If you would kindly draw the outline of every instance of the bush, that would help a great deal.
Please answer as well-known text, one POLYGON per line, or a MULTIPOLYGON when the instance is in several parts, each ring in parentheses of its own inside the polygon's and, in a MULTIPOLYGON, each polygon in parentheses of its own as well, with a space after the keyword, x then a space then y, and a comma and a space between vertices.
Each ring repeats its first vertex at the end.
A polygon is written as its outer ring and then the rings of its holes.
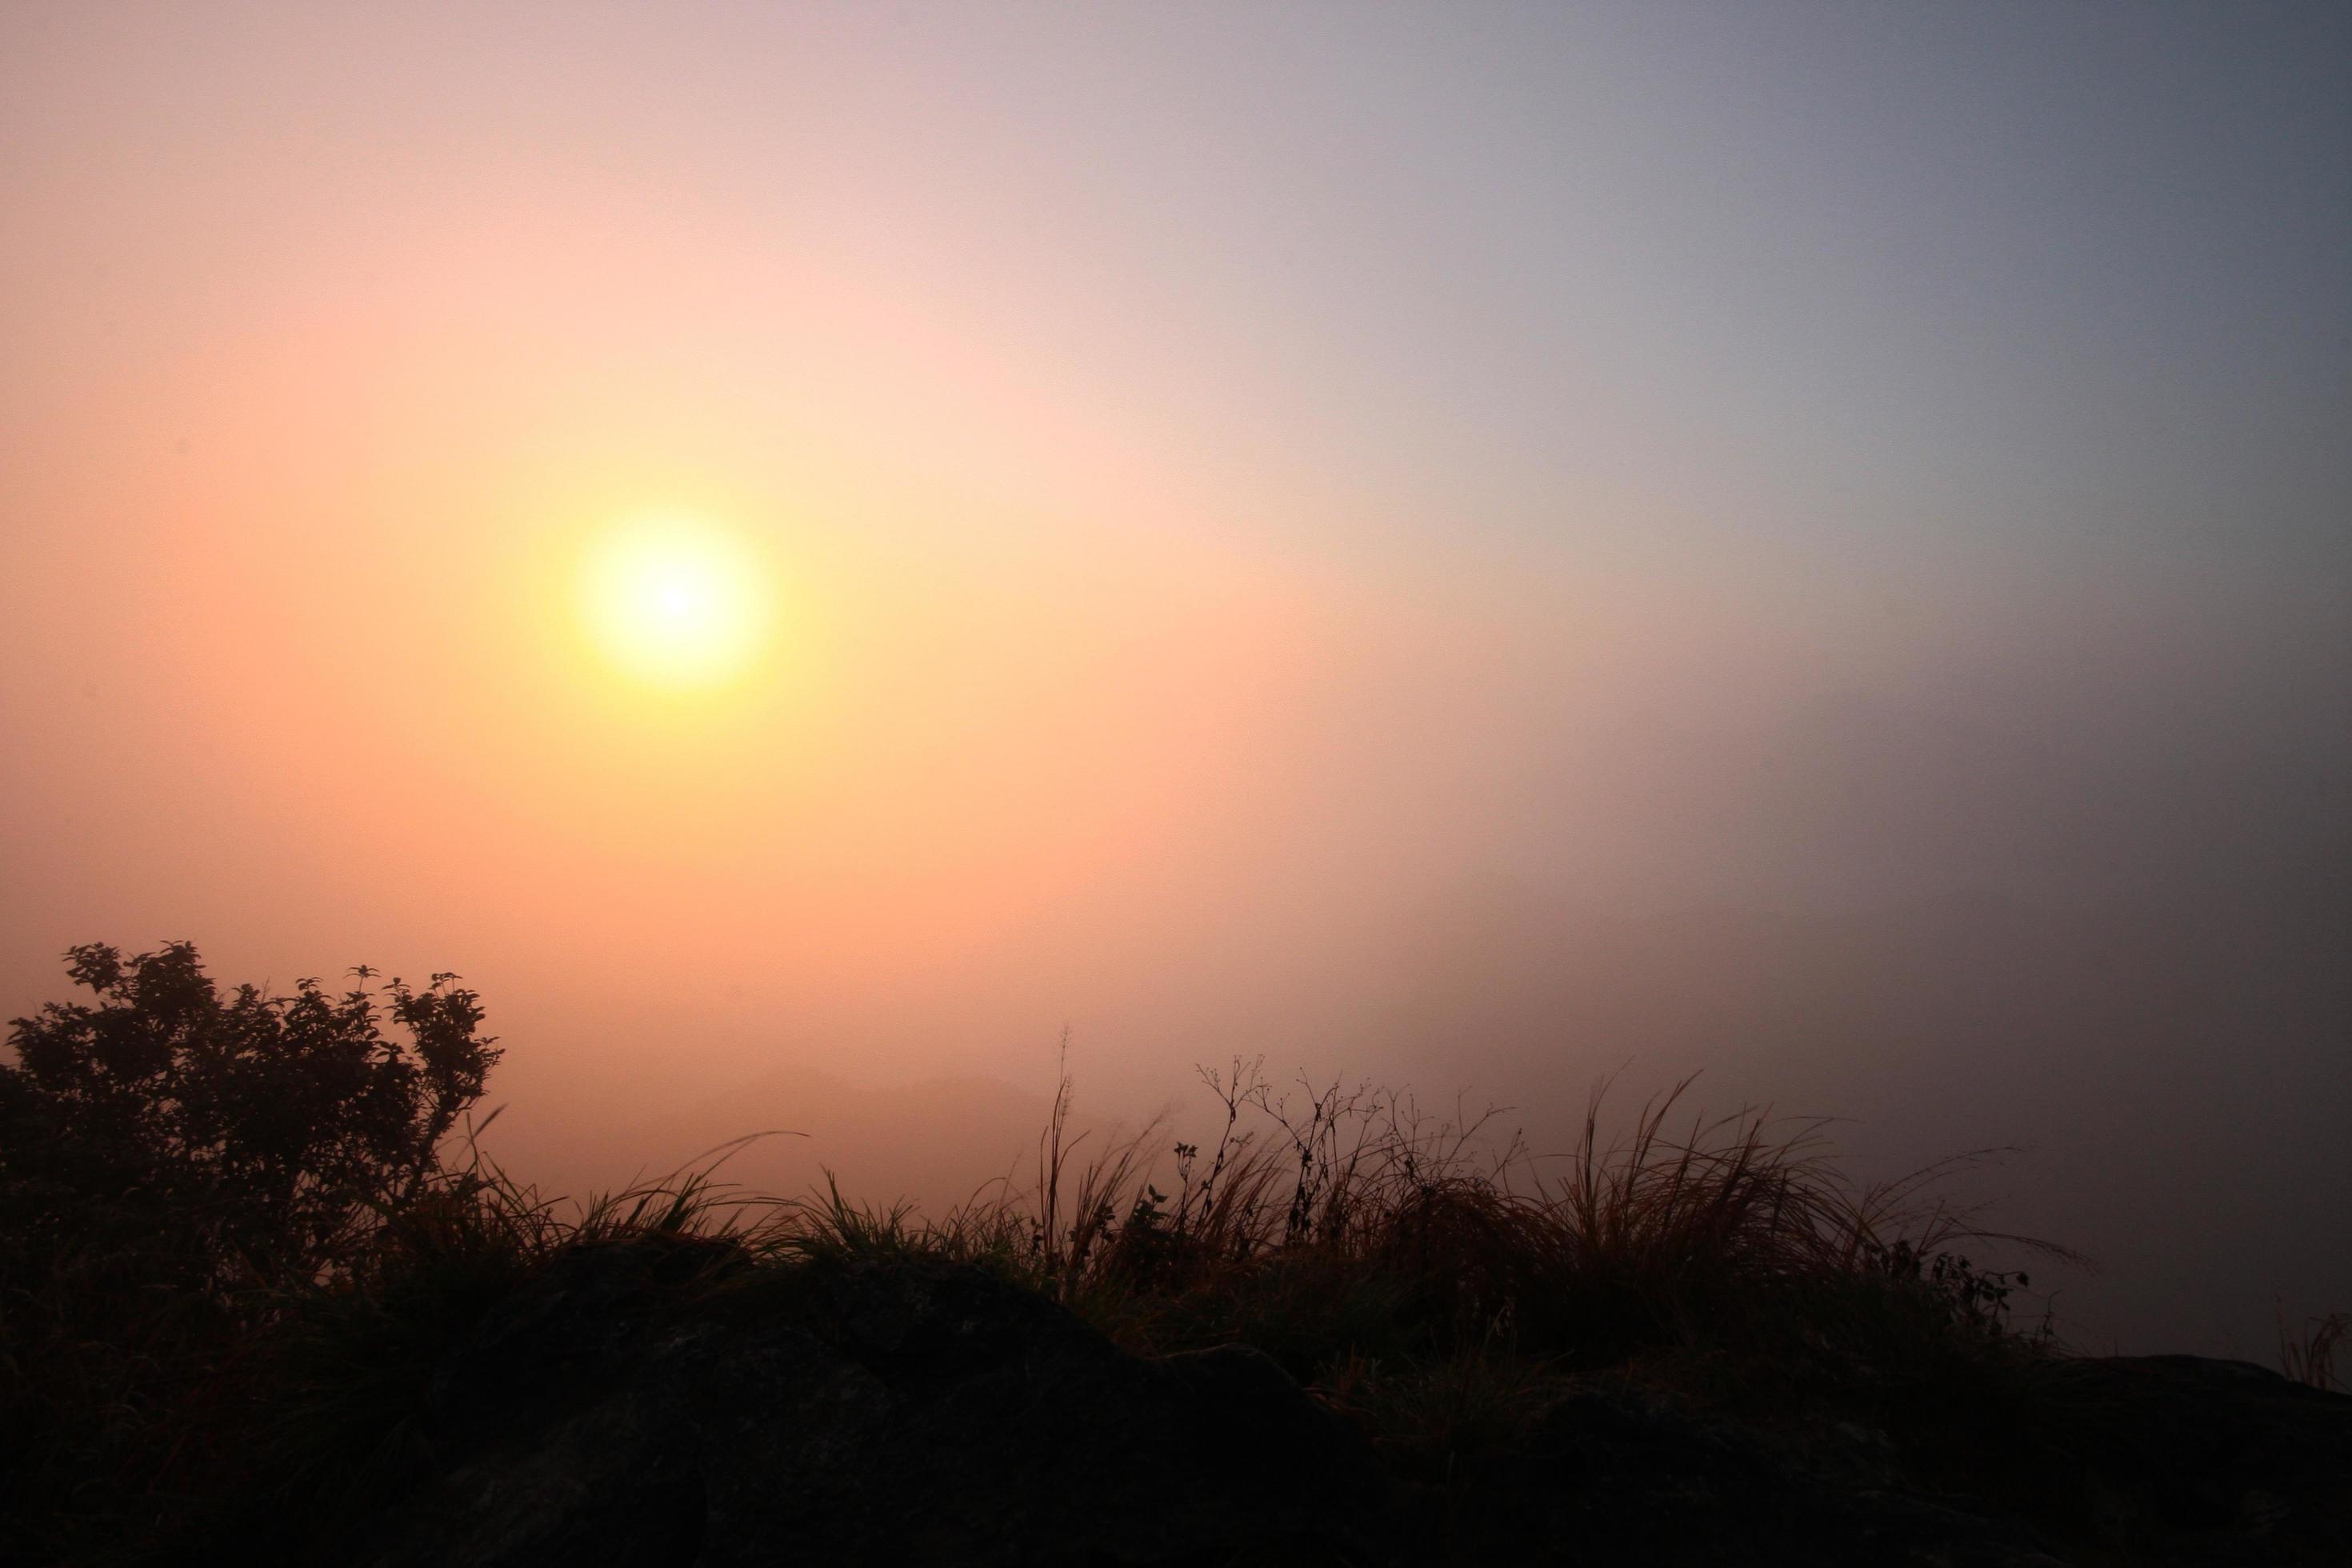
POLYGON ((78 1517, 121 1517, 142 1492, 164 1493, 221 1426, 241 1348, 296 1293, 362 1268, 383 1223, 440 1179, 436 1151, 499 1059, 476 994, 438 973, 422 989, 354 970, 359 984, 335 996, 311 979, 280 997, 245 984, 224 999, 188 942, 131 957, 101 943, 72 949, 68 972, 95 1002, 50 1005, 12 1025, 13 1062, 0 1059, 0 1513, 41 1512, 69 1534, 78 1517))
POLYGON ((188 942, 128 959, 101 943, 72 949, 68 971, 99 1005, 51 1005, 12 1026, 16 1064, 0 1063, 0 1226, 16 1245, 46 1253, 74 1242, 76 1229, 102 1215, 108 1231, 147 1232, 196 1276, 183 1282, 211 1290, 242 1279, 311 1278, 346 1267, 359 1240, 436 1168, 436 1150, 459 1114, 478 1098, 499 1051, 477 1032, 483 1015, 476 995, 440 973, 422 991, 394 978, 380 996, 362 984, 334 998, 314 980, 300 981, 293 996, 268 996, 247 984, 224 1002, 188 942))

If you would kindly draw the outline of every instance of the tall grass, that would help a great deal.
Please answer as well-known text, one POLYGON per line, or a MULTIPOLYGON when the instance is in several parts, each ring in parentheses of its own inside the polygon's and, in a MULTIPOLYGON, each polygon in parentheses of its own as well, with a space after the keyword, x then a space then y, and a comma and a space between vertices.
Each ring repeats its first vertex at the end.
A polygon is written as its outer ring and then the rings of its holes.
POLYGON ((2281 1318, 2279 1335, 2279 1357, 2282 1372, 2294 1381, 2326 1391, 2352 1394, 2352 1370, 2339 1365, 2339 1358, 2352 1363, 2352 1313, 2340 1312, 2307 1320, 2298 1330, 2281 1318))
MULTIPOLYGON (((1034 1189, 1010 1187, 919 1231, 919 1245, 960 1256, 990 1256, 1149 1350, 1224 1331, 1241 1338, 1271 1326, 1250 1316, 1283 1310, 1281 1297, 1386 1299, 1390 1331, 1437 1352, 1500 1341, 1603 1365, 1647 1346, 1835 1324, 1796 1321, 1858 1283, 1923 1310, 1952 1331, 1997 1331, 2016 1276, 1974 1268, 1955 1249, 1985 1244, 2055 1253, 2046 1245, 1991 1231, 1940 1194, 1983 1156, 1948 1160, 1892 1183, 1855 1184, 1831 1157, 1818 1122, 1780 1126, 1752 1109, 1717 1119, 1685 1115, 1689 1079, 1648 1101, 1612 1135, 1602 1089, 1594 1091, 1572 1149, 1549 1157, 1498 1131, 1498 1114, 1428 1116, 1407 1096, 1336 1082, 1276 1094, 1254 1061, 1202 1075, 1224 1116, 1213 1146, 1172 1143, 1172 1175, 1162 1191, 1158 1123, 1076 1164, 1066 1077, 1041 1143, 1034 1189)), ((803 1206, 785 1222, 838 1226, 840 1219, 803 1206)))
POLYGON ((1605 1084, 1591 1096, 1570 1149, 1549 1156, 1532 1150, 1494 1113, 1428 1115, 1407 1094, 1329 1081, 1276 1091, 1255 1060, 1201 1074, 1218 1111, 1213 1138, 1176 1142, 1161 1121, 1118 1140, 1076 1131, 1065 1074, 1025 1184, 1008 1179, 940 1217, 846 1203, 836 1187, 762 1212, 761 1243, 782 1256, 929 1255, 977 1262, 1063 1302, 1130 1350, 1149 1356, 1239 1342, 1269 1353, 1325 1402, 1360 1425, 1401 1468, 1453 1494, 1580 1383, 1631 1381, 1757 1409, 1840 1402, 1873 1418, 1932 1426, 1927 1446, 1965 1458, 2036 1397, 2033 1371, 2055 1347, 2045 1331, 2020 1332, 2009 1321, 2010 1295, 2027 1277, 1972 1264, 1979 1247, 2065 1257, 2063 1249, 1994 1230, 1944 1194, 1988 1155, 1948 1159, 1891 1183, 1855 1182, 1833 1158, 1819 1121, 1780 1122, 1754 1109, 1715 1119, 1690 1113, 1691 1079, 1612 1120, 1605 1084))
POLYGON ((829 1173, 821 1190, 789 1199, 746 1192, 721 1178, 732 1144, 668 1175, 572 1203, 514 1180, 473 1145, 381 1223, 355 1267, 336 1278, 260 1289, 237 1304, 240 1328, 186 1360, 187 1387, 133 1419, 121 1480, 55 1523, 58 1541, 92 1523, 157 1536, 173 1519, 225 1506, 282 1531, 359 1516, 433 1469, 448 1364, 499 1304, 582 1248, 628 1241, 662 1258, 664 1300, 680 1312, 760 1283, 856 1259, 924 1258, 972 1262, 1059 1301, 1143 1355, 1244 1342, 1274 1357, 1410 1470, 1454 1486, 1580 1379, 1711 1379, 1737 1389, 1748 1368, 1805 1365, 1875 1391, 1955 1387, 1983 1365, 2035 1353, 2005 1321, 2011 1275, 1975 1268, 1957 1249, 1987 1242, 2016 1247, 1938 1195, 1973 1160, 1948 1161, 1892 1184, 1857 1184, 1832 1159, 1818 1123, 1778 1123, 1755 1110, 1714 1119, 1689 1113, 1687 1079, 1614 1123, 1596 1089, 1570 1150, 1544 1155, 1507 1131, 1497 1113, 1428 1115, 1407 1094, 1333 1081, 1276 1090, 1255 1060, 1201 1074, 1217 1111, 1214 1136, 1181 1142, 1160 1121, 1122 1138, 1079 1131, 1065 1072, 1026 1180, 1004 1179, 940 1215, 848 1199, 829 1173))

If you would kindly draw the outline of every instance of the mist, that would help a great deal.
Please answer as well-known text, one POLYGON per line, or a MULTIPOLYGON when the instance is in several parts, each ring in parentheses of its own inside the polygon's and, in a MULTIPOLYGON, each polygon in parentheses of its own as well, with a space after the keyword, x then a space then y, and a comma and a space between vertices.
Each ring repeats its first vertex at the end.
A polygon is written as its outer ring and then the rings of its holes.
POLYGON ((1133 16, 1044 30, 1011 12, 880 20, 717 9, 688 25, 515 6, 458 52, 396 9, 327 19, 293 7, 12 16, 0 54, 0 1013, 63 998, 68 944, 195 939, 217 981, 457 970, 506 1045, 486 1149, 553 1191, 617 1184, 768 1128, 730 1176, 947 1205, 1032 1158, 1066 1037, 1082 1115, 1103 1130, 1198 1112, 1194 1068, 1263 1055, 1274 1075, 1378 1079, 1563 1147, 1600 1081, 1625 1109, 1694 1073, 1693 1104, 1819 1117, 1866 1174, 2000 1149, 1956 1194, 2096 1262, 2036 1279, 2056 1325, 2090 1347, 2269 1355, 2276 1320, 2352 1302, 2352 154, 2343 18, 1849 17, 1792 12, 1779 27, 1603 8, 1570 19, 1133 16), (774 572, 785 632, 760 669, 689 700, 625 689, 583 645, 567 595, 583 539, 646 508, 684 509, 740 529, 774 572))

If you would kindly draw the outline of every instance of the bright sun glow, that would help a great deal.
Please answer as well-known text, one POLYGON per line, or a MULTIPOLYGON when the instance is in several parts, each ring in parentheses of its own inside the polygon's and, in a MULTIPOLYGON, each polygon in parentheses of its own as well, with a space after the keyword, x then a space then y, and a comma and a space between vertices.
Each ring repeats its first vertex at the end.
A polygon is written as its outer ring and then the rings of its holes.
POLYGON ((753 664, 769 637, 772 596, 764 563, 742 539, 693 520, 663 517, 618 526, 594 540, 586 557, 580 584, 585 625, 601 653, 622 671, 645 684, 677 690, 713 688, 742 674, 753 664))

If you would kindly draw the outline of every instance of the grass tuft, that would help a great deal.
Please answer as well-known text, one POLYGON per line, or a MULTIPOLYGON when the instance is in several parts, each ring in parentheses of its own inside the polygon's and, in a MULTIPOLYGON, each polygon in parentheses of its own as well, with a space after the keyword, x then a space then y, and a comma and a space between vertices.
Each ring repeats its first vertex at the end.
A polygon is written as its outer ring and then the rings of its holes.
POLYGON ((2282 1371, 2292 1380, 2324 1391, 2352 1394, 2352 1369, 2339 1365, 2339 1358, 2352 1363, 2352 1353, 2347 1353, 2347 1344, 2352 1344, 2352 1313, 2340 1312, 2323 1317, 2311 1318, 2298 1331, 2281 1319, 2279 1356, 2282 1371))
MULTIPOLYGON (((1406 1095, 1332 1081, 1276 1091, 1255 1061, 1201 1074, 1221 1116, 1213 1143, 1173 1142, 1162 1124, 1100 1143, 1073 1128, 1071 1083, 1063 1076, 1027 1185, 1001 1182, 944 1215, 852 1201, 834 1178, 797 1199, 751 1194, 719 1178, 737 1143, 660 1178, 572 1204, 515 1181, 475 1148, 387 1212, 356 1265, 335 1278, 250 1293, 229 1328, 173 1330, 179 1350, 152 1353, 145 1404, 109 1417, 118 1477, 48 1516, 54 1554, 103 1558, 89 1541, 153 1544, 199 1526, 317 1555, 337 1529, 428 1477, 488 1392, 468 1386, 464 1352, 536 1278, 621 1242, 645 1254, 661 1310, 685 1314, 725 1296, 747 1310, 790 1310, 804 1270, 856 1259, 924 1258, 974 1263, 1064 1304, 1132 1352, 1151 1356, 1241 1342, 1262 1350, 1363 1431, 1401 1473, 1455 1499, 1485 1457, 1510 1447, 1563 1395, 1595 1379, 1669 1385, 1692 1397, 1769 1410, 1792 1390, 1929 1432, 1922 1451, 1979 1440, 1966 1412, 2021 1395, 2016 1376, 2052 1348, 2008 1323, 2008 1294, 2024 1277, 1975 1268, 1957 1249, 1983 1242, 2039 1247, 1989 1232, 1937 1195, 1975 1160, 1951 1161, 1891 1184, 1854 1184, 1830 1157, 1816 1123, 1777 1124, 1754 1110, 1715 1120, 1686 1114, 1687 1081, 1648 1102, 1612 1133, 1603 1089, 1592 1097, 1574 1148, 1542 1157, 1501 1131, 1497 1114, 1428 1116, 1406 1095)), ((50 1412, 131 1385, 114 1363, 93 1361, 87 1385, 40 1390, 50 1412)), ((2341 1320, 2301 1351, 2307 1374, 2328 1376, 2341 1320)), ((0 1373, 26 1391, 23 1358, 0 1373)))

